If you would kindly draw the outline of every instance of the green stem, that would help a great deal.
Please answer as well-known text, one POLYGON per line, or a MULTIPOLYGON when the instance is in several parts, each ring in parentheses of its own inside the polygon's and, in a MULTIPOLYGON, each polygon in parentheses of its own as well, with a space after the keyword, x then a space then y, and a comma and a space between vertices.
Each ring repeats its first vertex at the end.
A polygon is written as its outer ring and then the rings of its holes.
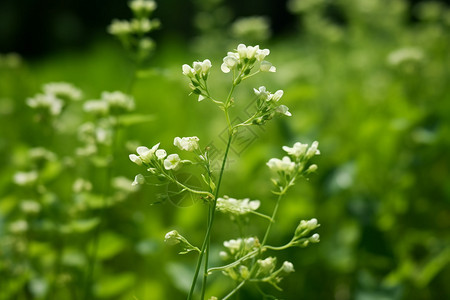
MULTIPOLYGON (((217 186, 215 196, 213 200, 213 205, 211 211, 210 219, 204 240, 202 245, 200 254, 198 259, 196 268, 191 286, 187 299, 189 300, 192 299, 193 294, 196 283, 199 273, 205 251, 209 245, 209 241, 212 227, 214 221, 215 213, 216 206, 223 174, 225 167, 232 139, 233 136, 230 133, 229 137, 221 168, 217 186)), ((205 286, 202 286, 202 295, 204 292, 205 286)))
POLYGON ((227 265, 219 267, 216 267, 208 269, 208 273, 215 271, 224 270, 238 265, 242 262, 246 260, 251 258, 259 253, 259 249, 258 249, 249 253, 237 260, 227 265))
POLYGON ((274 223, 273 220, 275 220, 275 217, 277 213, 279 207, 280 201, 284 194, 284 193, 285 192, 281 192, 278 197, 273 213, 271 218, 272 220, 272 222, 270 222, 265 233, 263 240, 261 244, 261 248, 264 246, 267 240, 273 223, 274 223))
POLYGON ((227 295, 223 298, 221 299, 224 300, 228 299, 238 291, 246 282, 245 280, 241 282, 240 281, 239 285, 238 285, 227 295))

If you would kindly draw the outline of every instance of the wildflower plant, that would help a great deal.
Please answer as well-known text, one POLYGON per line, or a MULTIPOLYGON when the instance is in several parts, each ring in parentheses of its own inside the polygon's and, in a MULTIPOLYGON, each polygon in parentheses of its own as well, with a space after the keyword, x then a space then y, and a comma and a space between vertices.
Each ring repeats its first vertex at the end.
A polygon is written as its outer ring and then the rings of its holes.
POLYGON ((234 93, 238 85, 261 72, 276 72, 276 68, 266 58, 271 52, 267 49, 262 49, 258 46, 247 46, 240 43, 235 50, 227 53, 220 67, 223 73, 231 75, 231 85, 227 96, 222 100, 211 93, 208 83, 212 64, 209 59, 182 65, 182 72, 188 79, 192 94, 197 96, 198 101, 210 101, 216 104, 224 113, 228 136, 227 144, 218 174, 212 171, 209 148, 202 146, 198 137, 176 137, 173 144, 181 151, 177 153, 169 153, 160 147, 160 142, 150 148, 143 146, 138 147, 135 153, 129 155, 130 160, 146 170, 143 174, 136 175, 133 185, 150 183, 151 177, 155 177, 163 184, 175 184, 178 188, 178 193, 189 193, 204 200, 208 208, 206 233, 202 244, 198 247, 193 245, 177 231, 171 231, 166 234, 166 242, 171 245, 180 244, 182 249, 180 253, 197 252, 198 256, 190 290, 187 299, 193 299, 197 281, 203 266, 200 298, 205 299, 208 276, 219 271, 236 282, 236 287, 221 299, 228 299, 245 285, 250 283, 258 285, 268 283, 280 290, 279 283, 283 277, 294 271, 294 265, 287 261, 277 265, 277 257, 264 255, 267 250, 282 250, 292 247, 304 247, 310 244, 319 242, 319 235, 313 232, 319 225, 316 219, 300 222, 290 241, 283 246, 272 246, 268 244, 271 229, 276 219, 278 209, 282 199, 299 178, 309 175, 317 169, 317 165, 309 163, 311 159, 320 153, 316 141, 311 146, 297 142, 291 147, 282 147, 287 155, 281 159, 273 158, 266 163, 273 172, 274 193, 277 197, 273 212, 269 215, 258 212, 261 201, 248 198, 238 199, 222 195, 221 186, 230 148, 238 132, 245 126, 261 126, 277 115, 290 117, 289 107, 280 104, 283 93, 282 89, 271 93, 264 85, 253 89, 254 106, 253 111, 247 119, 237 124, 232 124, 230 116, 236 101, 234 93), (239 218, 244 215, 253 215, 266 219, 269 223, 262 239, 255 236, 241 236, 223 243, 225 249, 219 253, 227 264, 210 268, 209 261, 214 220, 218 211, 234 218, 239 218), (178 176, 180 171, 188 165, 201 165, 203 183, 202 187, 192 187, 182 181, 178 176), (187 157, 188 152, 195 155, 187 157))
POLYGON ((154 49, 155 45, 154 41, 147 35, 151 32, 160 27, 160 21, 157 19, 149 19, 158 6, 154 0, 133 0, 128 4, 133 14, 133 18, 130 20, 122 20, 114 19, 108 28, 108 32, 116 37, 122 45, 130 54, 134 61, 139 65, 149 58, 154 49))

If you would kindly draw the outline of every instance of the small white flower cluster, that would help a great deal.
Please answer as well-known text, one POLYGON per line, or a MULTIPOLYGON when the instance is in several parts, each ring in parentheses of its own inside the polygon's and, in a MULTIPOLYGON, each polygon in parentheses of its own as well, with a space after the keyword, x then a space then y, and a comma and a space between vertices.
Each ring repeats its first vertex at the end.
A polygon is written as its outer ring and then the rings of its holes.
POLYGON ((154 47, 154 41, 149 37, 145 35, 161 26, 158 19, 150 19, 150 15, 156 10, 157 6, 156 2, 152 0, 134 0, 129 3, 129 6, 133 13, 134 18, 128 21, 126 20, 120 20, 114 19, 107 29, 109 33, 117 37, 125 48, 133 53, 138 61, 143 61, 149 56, 154 47))
POLYGON ((83 147, 78 147, 75 154, 82 156, 91 156, 97 153, 99 144, 100 145, 110 146, 112 141, 112 132, 111 125, 108 119, 101 119, 95 124, 92 122, 87 122, 80 125, 78 129, 78 137, 79 141, 83 143, 83 147))
POLYGON ((64 105, 64 102, 56 97, 56 96, 49 94, 37 94, 32 98, 28 98, 27 101, 27 105, 33 108, 37 109, 41 108, 48 111, 51 115, 56 116, 60 114, 64 105))
POLYGON ((149 32, 158 27, 159 27, 159 20, 149 20, 149 16, 156 10, 157 6, 156 2, 149 0, 134 0, 129 3, 129 6, 133 13, 135 17, 129 21, 124 20, 120 20, 114 19, 108 28, 108 32, 113 35, 120 36, 124 36, 132 34, 144 34, 149 32))
POLYGON ((147 17, 153 12, 156 10, 157 6, 156 2, 151 0, 134 0, 129 3, 129 5, 130 9, 137 15, 141 17, 147 17))
MULTIPOLYGON (((165 171, 174 171, 179 169, 183 163, 188 163, 191 161, 181 159, 177 153, 167 155, 167 152, 163 149, 159 149, 160 142, 151 148, 150 149, 144 146, 137 147, 136 152, 139 155, 133 154, 129 154, 129 159, 134 163, 140 166, 144 166, 148 168, 147 171, 148 171, 155 175, 163 175, 163 177, 168 176, 165 171)), ((182 137, 184 138, 176 137, 173 144, 181 150, 192 152, 199 149, 199 141, 198 137, 195 136, 191 137, 182 137)), ((145 179, 142 174, 137 174, 132 185, 145 184, 145 179)))
POLYGON ((192 67, 185 63, 182 67, 182 71, 183 75, 187 76, 191 81, 189 85, 192 90, 192 93, 199 95, 198 102, 208 97, 209 95, 207 88, 206 80, 207 80, 212 65, 209 59, 205 59, 202 63, 198 61, 194 62, 192 67))
POLYGON ((224 198, 218 198, 217 200, 216 209, 221 212, 228 213, 235 215, 243 215, 258 209, 260 205, 260 200, 251 200, 248 198, 240 200, 234 199, 224 195, 224 198))
POLYGON ((226 260, 231 257, 235 258, 237 256, 243 256, 248 253, 254 250, 261 245, 257 237, 249 237, 244 239, 240 238, 236 239, 232 239, 223 243, 224 247, 226 247, 228 251, 221 251, 219 254, 222 259, 226 260))
POLYGON ((37 171, 33 170, 34 171, 24 172, 21 171, 14 174, 13 179, 14 183, 20 186, 27 186, 32 185, 36 183, 38 179, 38 175, 37 171))
POLYGON ((260 49, 259 45, 253 46, 247 46, 243 44, 239 44, 237 48, 234 52, 228 52, 226 57, 224 57, 221 69, 224 73, 228 73, 233 70, 240 72, 239 80, 248 75, 253 67, 256 61, 260 62, 260 71, 265 72, 276 72, 276 68, 269 62, 264 60, 270 53, 270 49, 260 49))
POLYGON ((106 92, 102 92, 100 100, 94 100, 86 101, 83 106, 84 111, 93 114, 97 116, 105 116, 110 113, 115 115, 122 114, 128 112, 133 111, 135 107, 135 103, 133 97, 119 91, 110 92, 104 91, 106 92))
POLYGON ((53 95, 60 99, 65 99, 73 101, 77 101, 81 100, 82 96, 82 91, 77 88, 71 84, 70 83, 62 82, 51 82, 53 83, 48 83, 43 86, 44 93, 53 95))
POLYGON ((304 144, 297 142, 291 147, 283 146, 283 150, 287 152, 289 156, 285 156, 281 159, 276 158, 272 158, 268 161, 267 166, 273 171, 277 173, 282 177, 287 176, 288 181, 293 178, 298 174, 302 175, 304 174, 308 174, 317 170, 317 165, 314 164, 310 165, 306 168, 308 162, 313 156, 321 154, 318 148, 318 143, 316 140, 308 149, 308 144, 304 144))
POLYGON ((393 66, 399 66, 403 64, 414 63, 421 62, 424 58, 424 53, 422 49, 414 47, 408 47, 404 48, 401 48, 390 53, 387 58, 388 63, 393 66))
POLYGON ((284 105, 279 105, 278 103, 284 93, 283 90, 278 90, 273 94, 268 91, 264 85, 258 88, 258 89, 254 88, 254 92, 257 97, 256 106, 257 104, 257 111, 253 119, 252 123, 258 125, 264 124, 268 120, 272 119, 275 114, 278 113, 286 116, 290 116, 292 115, 289 111, 288 107, 284 105))
POLYGON ((82 92, 70 83, 60 82, 56 82, 54 83, 48 83, 43 86, 43 93, 36 94, 33 98, 28 98, 26 102, 29 107, 36 109, 41 109, 46 112, 53 116, 60 115, 67 101, 76 101, 80 100, 82 96, 82 92))
POLYGON ((199 143, 198 145, 199 139, 197 136, 192 136, 194 137, 185 137, 181 138, 179 137, 175 137, 174 141, 174 145, 180 149, 180 150, 189 151, 193 151, 199 149, 199 143))
POLYGON ((307 160, 311 158, 316 155, 320 155, 320 150, 318 150, 318 142, 314 141, 308 149, 309 144, 303 144, 299 142, 297 142, 292 146, 294 147, 283 146, 282 149, 292 156, 297 160, 301 160, 303 158, 307 160))
POLYGON ((40 212, 41 211, 41 207, 40 203, 34 200, 23 200, 20 205, 22 211, 26 214, 36 214, 40 212))

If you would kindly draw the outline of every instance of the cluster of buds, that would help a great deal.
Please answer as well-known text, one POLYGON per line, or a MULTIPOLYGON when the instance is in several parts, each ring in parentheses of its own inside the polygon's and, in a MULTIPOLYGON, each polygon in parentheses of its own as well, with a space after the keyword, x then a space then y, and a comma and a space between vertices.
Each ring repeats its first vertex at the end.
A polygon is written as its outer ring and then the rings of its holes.
POLYGON ((182 250, 178 253, 181 254, 185 254, 194 251, 200 252, 200 250, 196 247, 189 243, 187 239, 181 235, 175 230, 172 230, 165 235, 165 241, 167 244, 171 246, 179 244, 182 248, 182 250))
POLYGON ((202 63, 198 61, 194 62, 192 67, 185 63, 182 67, 182 71, 183 75, 187 76, 191 81, 189 85, 192 90, 192 93, 199 95, 198 101, 202 100, 209 97, 209 92, 207 86, 207 81, 210 70, 212 65, 209 59, 205 59, 202 63))
POLYGON ((278 180, 273 179, 274 184, 281 190, 293 184, 298 175, 303 176, 311 173, 317 170, 317 165, 313 164, 309 165, 309 161, 313 156, 321 154, 319 153, 317 140, 310 145, 297 142, 291 147, 283 146, 283 150, 286 151, 289 156, 285 156, 281 159, 276 158, 272 158, 267 162, 267 166, 275 173, 279 176, 278 180))
POLYGON ((266 258, 257 260, 257 271, 254 280, 257 280, 271 284, 279 290, 278 283, 284 278, 282 277, 295 271, 292 263, 288 261, 284 261, 282 265, 276 270, 277 261, 276 257, 268 257, 266 258))
POLYGON ((125 48, 135 54, 137 61, 144 61, 150 54, 154 47, 154 43, 152 39, 145 35, 160 27, 160 22, 156 19, 151 20, 150 17, 152 13, 156 10, 157 6, 156 2, 152 0, 134 0, 129 3, 129 6, 133 13, 134 18, 129 21, 125 20, 118 20, 116 19, 112 21, 108 28, 109 33, 117 37, 125 48))
POLYGON ((312 231, 316 229, 321 226, 318 223, 317 219, 314 218, 307 221, 304 220, 300 221, 300 222, 295 231, 294 237, 293 238, 290 243, 293 246, 305 247, 309 245, 311 243, 317 243, 320 241, 320 237, 318 233, 317 233, 312 234, 314 235, 308 236, 311 232, 312 231))
POLYGON ((278 113, 287 116, 291 116, 291 114, 288 107, 284 105, 279 105, 279 101, 283 95, 283 90, 279 90, 272 94, 263 86, 258 89, 254 88, 254 92, 257 97, 256 103, 257 109, 255 114, 252 119, 252 123, 258 125, 262 125, 268 120, 272 119, 275 114, 278 113))
POLYGON ((33 98, 28 98, 26 102, 29 107, 39 110, 42 114, 47 115, 57 116, 61 114, 67 102, 72 101, 77 101, 81 100, 82 96, 82 92, 77 88, 70 83, 62 82, 55 82, 43 85, 43 93, 36 94, 33 98))

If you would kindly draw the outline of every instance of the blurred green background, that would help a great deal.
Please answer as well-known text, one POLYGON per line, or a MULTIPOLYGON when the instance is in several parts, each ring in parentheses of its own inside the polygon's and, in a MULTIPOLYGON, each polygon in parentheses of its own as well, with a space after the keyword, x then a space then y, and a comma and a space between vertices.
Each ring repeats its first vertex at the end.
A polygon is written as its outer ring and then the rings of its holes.
MULTIPOLYGON (((262 213, 271 213, 274 203, 266 163, 271 157, 282 157, 281 145, 319 140, 321 153, 316 159, 319 169, 309 180, 300 182, 283 203, 270 243, 278 246, 288 241, 299 220, 316 217, 320 223, 321 242, 306 249, 291 249, 280 254, 279 261, 293 261, 296 271, 281 282, 283 293, 267 287, 266 291, 282 299, 348 299, 367 300, 402 299, 450 299, 450 158, 450 9, 444 2, 389 0, 309 0, 232 2, 216 0, 192 1, 160 0, 155 14, 163 26, 155 33, 156 49, 148 63, 140 66, 131 92, 136 102, 136 112, 146 117, 144 122, 134 123, 120 131, 112 173, 130 180, 142 170, 128 160, 138 145, 152 146, 158 142, 170 152, 174 136, 198 136, 203 147, 211 143, 223 150, 226 144, 217 136, 226 128, 221 112, 210 102, 196 102, 181 71, 181 64, 208 58, 212 61, 211 88, 224 97, 230 79, 219 70, 223 57, 240 43, 255 44, 272 51, 268 58, 277 68, 277 73, 256 76, 238 88, 237 98, 245 108, 252 95, 252 88, 264 85, 271 91, 284 89, 283 100, 293 114, 292 118, 277 118, 262 128, 252 128, 246 143, 233 151, 230 164, 226 170, 222 193, 231 197, 260 199, 262 213), (266 18, 241 19, 254 15, 266 18)), ((99 252, 92 277, 92 299, 184 299, 190 284, 196 259, 194 253, 179 257, 177 250, 164 244, 164 233, 175 228, 195 245, 201 244, 205 229, 206 207, 197 198, 190 201, 164 197, 168 192, 157 187, 145 186, 136 191, 117 190, 98 228, 101 211, 98 198, 104 190, 105 168, 73 154, 80 143, 77 139, 77 125, 93 118, 82 113, 82 103, 71 104, 61 118, 62 129, 55 132, 39 122, 25 100, 40 91, 43 84, 56 81, 71 82, 84 92, 84 100, 97 99, 102 91, 127 90, 135 68, 127 54, 105 30, 112 18, 130 18, 125 1, 2 1, 0 12, 0 255, 0 299, 83 299, 89 250, 93 242, 93 232, 100 228, 99 252), (41 170, 40 186, 34 189, 13 184, 14 173, 33 170, 41 170), (41 162, 29 159, 29 148, 44 147, 57 154, 58 159, 41 162), (88 178, 94 185, 89 196, 73 193, 73 183, 79 177, 88 178), (41 208, 32 214, 23 209, 25 200, 37 201, 41 208), (79 201, 89 201, 88 208, 79 209, 79 201)), ((236 237, 237 231, 226 216, 219 215, 214 227, 211 265, 222 264, 217 256, 223 241, 236 237)), ((211 277, 208 295, 222 295, 233 283, 219 274, 211 277)), ((247 235, 263 235, 266 222, 250 217, 247 235)), ((253 289, 243 289, 238 299, 262 299, 253 289)))

